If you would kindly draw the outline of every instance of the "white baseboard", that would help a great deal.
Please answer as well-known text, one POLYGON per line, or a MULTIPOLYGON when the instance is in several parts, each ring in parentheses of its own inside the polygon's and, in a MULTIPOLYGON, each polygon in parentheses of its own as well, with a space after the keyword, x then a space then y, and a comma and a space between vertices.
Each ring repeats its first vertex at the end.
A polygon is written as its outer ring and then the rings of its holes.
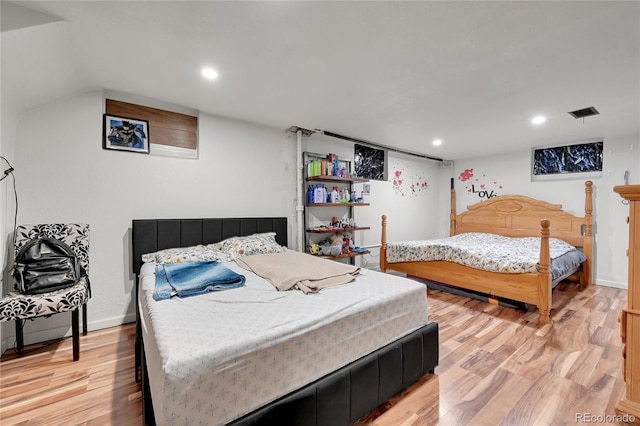
MULTIPOLYGON (((36 330, 24 333, 23 337, 25 346, 32 344, 60 338, 72 336, 71 324, 63 326, 41 330, 36 330)), ((136 317, 135 313, 100 320, 88 322, 88 332, 135 322, 136 317)), ((14 348, 16 344, 15 327, 13 327, 14 322, 11 322, 12 326, 4 330, 0 353, 4 353, 7 349, 14 348)), ((80 327, 82 333, 82 324, 80 327)))
POLYGON ((15 342, 15 338, 11 337, 13 338, 6 338, 2 339, 1 345, 0 348, 0 354, 4 354, 5 351, 10 348, 13 347, 13 342, 15 342))
POLYGON ((367 249, 376 248, 380 248, 381 246, 381 245, 379 242, 378 244, 364 245, 359 247, 367 249))
POLYGON ((625 282, 612 281, 606 280, 598 279, 594 281, 594 284, 603 286, 616 288, 621 289, 628 289, 628 284, 625 282))
POLYGON ((109 318, 98 321, 89 321, 88 325, 89 327, 89 331, 102 329, 121 325, 135 322, 136 318, 135 312, 124 315, 109 318))

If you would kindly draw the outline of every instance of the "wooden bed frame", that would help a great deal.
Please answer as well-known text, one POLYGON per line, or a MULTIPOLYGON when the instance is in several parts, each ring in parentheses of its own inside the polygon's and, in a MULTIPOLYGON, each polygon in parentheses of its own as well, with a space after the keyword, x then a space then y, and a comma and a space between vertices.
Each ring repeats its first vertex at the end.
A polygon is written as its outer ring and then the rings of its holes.
MULTIPOLYGON (((277 424, 331 426, 352 424, 369 412, 420 379, 424 374, 433 374, 439 361, 438 324, 431 322, 401 338, 341 368, 230 423, 236 425, 277 424)), ((132 271, 136 276, 136 307, 142 254, 173 247, 184 247, 218 242, 228 237, 250 235, 257 232, 276 232, 278 243, 287 247, 287 217, 270 218, 153 219, 132 220, 132 271)), ((155 424, 153 405, 150 389, 139 312, 137 308, 136 353, 136 381, 142 380, 143 422, 146 426, 155 424)))
POLYGON ((538 273, 508 274, 480 270, 448 261, 424 261, 387 263, 387 215, 382 215, 382 227, 380 257, 380 267, 382 271, 393 270, 424 279, 484 293, 497 297, 501 297, 536 305, 539 310, 539 323, 550 323, 550 312, 552 301, 552 281, 549 269, 550 264, 549 243, 549 236, 563 240, 581 249, 587 257, 581 268, 579 278, 580 285, 584 287, 592 283, 592 181, 585 181, 585 217, 578 217, 561 210, 563 206, 519 195, 508 195, 498 196, 467 207, 467 211, 456 216, 455 199, 455 190, 451 189, 450 236, 468 232, 484 232, 514 237, 541 236, 540 267, 538 273))

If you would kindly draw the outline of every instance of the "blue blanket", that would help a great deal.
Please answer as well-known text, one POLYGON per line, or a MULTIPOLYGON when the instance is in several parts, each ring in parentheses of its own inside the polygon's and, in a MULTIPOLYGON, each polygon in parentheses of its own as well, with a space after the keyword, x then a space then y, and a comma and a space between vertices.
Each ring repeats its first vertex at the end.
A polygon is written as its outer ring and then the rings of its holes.
POLYGON ((155 300, 164 300, 169 298, 174 295, 181 297, 185 297, 202 294, 212 291, 224 290, 243 286, 245 282, 245 276, 238 274, 216 261, 210 262, 201 262, 166 264, 162 264, 156 265, 155 271, 156 275, 155 291, 153 296, 155 300))

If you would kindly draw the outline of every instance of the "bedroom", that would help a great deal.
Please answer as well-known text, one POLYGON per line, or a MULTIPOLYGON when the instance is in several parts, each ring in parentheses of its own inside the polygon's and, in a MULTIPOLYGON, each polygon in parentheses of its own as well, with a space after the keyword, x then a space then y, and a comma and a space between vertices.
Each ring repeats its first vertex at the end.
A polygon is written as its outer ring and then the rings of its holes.
MULTIPOLYGON (((419 233, 421 238, 444 236, 448 233, 449 178, 455 177, 459 208, 481 200, 458 177, 468 169, 488 186, 496 182, 506 191, 561 203, 566 210, 579 214, 583 211, 583 179, 531 182, 531 147, 574 143, 600 136, 605 137, 604 173, 595 179, 595 284, 626 289, 627 210, 611 187, 622 183, 622 171, 629 170, 632 183, 639 183, 640 159, 638 140, 638 3, 593 4, 586 10, 544 3, 538 10, 519 9, 515 4, 483 4, 466 11, 459 2, 449 6, 438 2, 427 25, 411 22, 420 37, 428 37, 427 26, 454 40, 445 48, 441 39, 415 40, 401 32, 394 37, 392 27, 374 38, 388 62, 401 64, 376 75, 371 69, 382 65, 366 54, 354 56, 353 44, 337 51, 337 45, 368 23, 354 5, 313 6, 319 9, 318 22, 294 25, 292 16, 308 16, 301 3, 279 4, 279 9, 255 6, 257 11, 220 3, 210 19, 217 31, 204 41, 188 31, 172 36, 152 27, 127 38, 124 28, 117 37, 97 16, 114 16, 104 4, 71 6, 47 2, 19 3, 23 7, 49 13, 55 18, 38 16, 37 25, 4 31, 7 2, 3 1, 2 64, 2 135, 0 153, 14 165, 19 199, 18 223, 85 221, 92 224, 91 247, 93 296, 89 306, 89 329, 97 330, 135 321, 134 280, 129 264, 132 218, 169 217, 287 216, 291 244, 295 244, 296 168, 295 136, 284 131, 291 125, 317 127, 411 151, 419 150, 435 157, 455 160, 452 168, 440 168, 439 163, 391 152, 390 164, 407 173, 417 169, 429 177, 430 189, 423 194, 405 198, 389 181, 371 181, 371 197, 379 197, 357 219, 372 226, 359 245, 379 244, 379 215, 390 214, 395 240, 419 233), (111 96, 160 108, 199 115, 199 159, 195 160, 105 151, 100 144, 104 98, 111 96), (143 51, 136 74, 103 62, 105 48, 129 49, 129 40, 143 51), (242 70, 265 61, 270 72, 257 88, 223 70, 225 60, 242 70), (222 78, 212 84, 199 79, 200 62, 216 61, 222 78), (289 89, 273 75, 288 68, 307 77, 289 89), (505 54, 485 63, 495 45, 482 46, 469 41, 472 35, 487 35, 505 54), (437 61, 455 61, 459 68, 438 68, 428 76, 434 86, 411 78, 431 70, 437 61), (540 108, 550 111, 548 127, 532 128, 527 121, 540 108), (594 105, 601 115, 576 121, 566 112, 594 105), (440 148, 430 146, 434 126, 440 121, 448 126, 440 148), (538 21, 526 24, 526 14, 547 22, 551 28, 542 36, 538 21), (182 66, 175 70, 168 61, 175 61, 157 41, 168 44, 182 66), (380 85, 381 77, 407 79, 407 85, 380 85), (459 39, 451 33, 468 27, 474 18, 478 25, 459 39), (535 91, 550 98, 521 106, 535 91), (233 44, 234 24, 249 35, 233 44), (588 42, 575 43, 595 26, 600 30, 588 42), (204 58, 193 57, 210 43, 216 47, 204 58), (428 52, 421 63, 415 54, 402 56, 413 49, 428 52), (178 79, 190 80, 190 93, 178 86, 178 79), (393 41, 407 43, 406 51, 394 51, 393 41), (311 37, 308 45, 295 38, 300 34, 311 37), (464 144, 449 143, 453 131, 464 144), (502 31, 514 34, 508 43, 501 38, 502 31), (166 67, 167 76, 148 78, 166 67), (449 51, 467 54, 466 58, 453 58, 449 51), (330 65, 326 62, 335 50, 340 53, 330 65), (207 111, 209 98, 220 99, 207 111), (217 59, 216 51, 224 51, 227 59, 217 59), (528 72, 514 79, 509 72, 528 72), (441 26, 436 26, 435 17, 444 17, 441 26), (572 61, 559 61, 560 55, 568 55, 572 61), (336 73, 340 78, 326 79, 326 74, 336 73), (261 12, 270 18, 260 25, 261 12), (101 30, 96 34, 86 31, 93 26, 101 30), (70 192, 66 182, 73 182, 75 192, 70 192), (491 79, 488 73, 505 70, 491 79), (432 97, 428 108, 419 106, 432 97), (423 128, 424 117, 433 117, 423 128), (160 195, 171 192, 171 201, 160 195), (332 23, 330 16, 344 17, 332 23), (284 28, 276 32, 274 21, 284 28), (313 85, 324 80, 328 86, 313 85)), ((69 331, 68 320, 60 315, 26 324, 26 343, 53 339, 69 331)), ((138 19, 168 24, 176 15, 188 22, 197 16, 169 3, 153 12, 131 3, 131 10, 138 19)), ((2 241, 8 241, 13 228, 14 201, 10 178, 2 184, 0 219, 2 241)), ((349 156, 352 145, 316 134, 305 141, 305 150, 349 156)), ((389 20, 405 23, 412 14, 389 7, 386 20, 378 9, 366 17, 381 27, 389 20)), ((2 323, 2 351, 13 346, 12 326, 2 323)), ((10 257, 4 244, 0 250, 5 272, 10 257)), ((4 293, 12 287, 6 273, 3 277, 4 293)), ((377 265, 375 255, 363 259, 377 265)), ((368 40, 352 40, 356 47, 368 40)))

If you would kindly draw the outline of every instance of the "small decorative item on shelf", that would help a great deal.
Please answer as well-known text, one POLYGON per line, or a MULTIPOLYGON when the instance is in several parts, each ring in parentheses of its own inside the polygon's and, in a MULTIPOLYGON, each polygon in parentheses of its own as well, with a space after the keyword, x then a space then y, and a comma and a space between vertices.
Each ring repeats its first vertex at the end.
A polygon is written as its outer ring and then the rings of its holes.
POLYGON ((352 252, 354 248, 354 244, 352 239, 352 235, 350 232, 346 232, 344 233, 343 234, 343 239, 342 252, 345 254, 352 252))
POLYGON ((343 239, 342 234, 335 234, 331 236, 329 240, 331 248, 330 251, 330 255, 334 256, 338 256, 342 253, 343 243, 343 239))
POLYGON ((327 256, 331 254, 331 245, 329 241, 325 240, 320 246, 321 254, 327 256))
POLYGON ((336 172, 338 169, 338 156, 334 154, 329 154, 327 158, 328 161, 330 165, 330 173, 327 173, 333 176, 336 176, 336 172))
POLYGON ((330 195, 330 202, 333 203, 338 203, 339 201, 339 196, 338 187, 336 186, 334 186, 330 195))
POLYGON ((347 189, 345 189, 341 191, 339 197, 339 202, 342 203, 348 203, 349 201, 349 193, 347 189))

